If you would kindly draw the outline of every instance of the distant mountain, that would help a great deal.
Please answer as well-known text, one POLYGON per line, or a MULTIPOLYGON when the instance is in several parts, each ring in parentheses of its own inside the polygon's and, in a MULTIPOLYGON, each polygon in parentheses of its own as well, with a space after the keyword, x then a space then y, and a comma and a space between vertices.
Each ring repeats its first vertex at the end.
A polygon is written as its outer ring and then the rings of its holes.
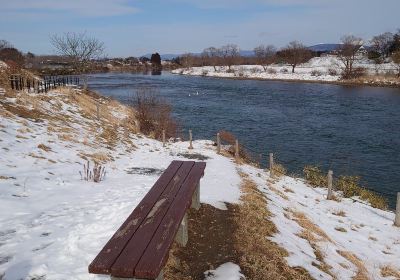
POLYGON ((330 52, 338 49, 339 48, 341 44, 327 44, 321 43, 323 44, 319 44, 308 47, 308 49, 309 49, 316 52, 330 52))

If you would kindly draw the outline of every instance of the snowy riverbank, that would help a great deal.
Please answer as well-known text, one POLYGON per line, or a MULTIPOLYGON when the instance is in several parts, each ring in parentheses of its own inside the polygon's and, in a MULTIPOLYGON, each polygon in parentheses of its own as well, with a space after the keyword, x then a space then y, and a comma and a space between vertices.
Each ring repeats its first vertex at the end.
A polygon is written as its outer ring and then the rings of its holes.
POLYGON ((368 59, 364 59, 356 63, 354 67, 360 67, 365 68, 368 75, 366 78, 358 81, 340 81, 340 74, 342 70, 342 63, 335 56, 313 57, 309 62, 298 65, 295 69, 295 73, 291 72, 291 66, 287 65, 281 65, 275 64, 268 66, 266 71, 262 66, 256 65, 246 65, 232 66, 230 71, 226 66, 210 66, 183 68, 173 70, 172 73, 177 74, 197 76, 226 78, 245 79, 271 80, 290 81, 320 82, 331 83, 339 83, 343 84, 350 83, 389 86, 400 86, 400 79, 384 76, 388 73, 396 73, 396 67, 392 63, 388 63, 376 65, 368 59))
MULTIPOLYGON (((12 98, 0 97, 0 279, 103 279, 87 273, 87 267, 98 252, 152 186, 162 172, 172 160, 203 157, 207 163, 205 175, 201 182, 201 202, 228 211, 225 203, 240 203, 241 173, 247 174, 266 198, 266 205, 278 230, 274 236, 267 237, 289 252, 287 258, 289 265, 303 267, 316 279, 350 279, 356 275, 364 274, 371 279, 396 279, 382 276, 385 271, 400 272, 400 229, 393 226, 394 214, 343 198, 338 201, 326 201, 326 189, 309 187, 301 180, 285 176, 278 179, 271 179, 267 171, 245 164, 236 164, 232 158, 217 154, 212 142, 207 140, 194 141, 194 150, 188 150, 188 142, 169 142, 165 148, 160 142, 135 132, 135 125, 127 130, 127 120, 132 112, 115 101, 100 100, 100 119, 96 118, 96 106, 92 99, 75 90, 62 90, 44 94, 20 94, 12 98), (97 183, 82 180, 79 171, 83 170, 85 159, 102 161, 107 173, 104 181, 97 183)), ((207 279, 239 279, 241 274, 237 265, 227 263, 214 271, 215 276, 207 279)))

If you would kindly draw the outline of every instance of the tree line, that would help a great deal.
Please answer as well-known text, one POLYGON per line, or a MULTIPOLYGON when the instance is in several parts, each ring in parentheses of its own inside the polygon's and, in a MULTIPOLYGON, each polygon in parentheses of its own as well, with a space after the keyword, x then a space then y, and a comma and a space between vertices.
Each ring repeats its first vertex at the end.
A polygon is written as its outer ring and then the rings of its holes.
MULTIPOLYGON (((260 65, 266 72, 271 64, 284 63, 291 66, 292 73, 294 73, 297 66, 308 61, 312 58, 321 55, 321 53, 313 51, 299 41, 292 41, 284 47, 279 49, 272 45, 262 45, 258 46, 253 49, 253 56, 241 56, 239 45, 231 44, 225 45, 221 47, 207 47, 200 55, 196 55, 189 53, 185 54, 175 59, 176 63, 186 68, 194 66, 212 66, 214 71, 218 71, 220 66, 227 67, 228 72, 232 71, 232 66, 245 64, 250 65, 260 65)), ((343 78, 354 78, 362 74, 363 69, 355 66, 356 62, 360 60, 366 56, 377 64, 391 61, 397 65, 399 77, 400 75, 400 30, 395 34, 388 32, 372 37, 367 47, 363 39, 352 35, 346 35, 341 38, 341 42, 336 49, 331 52, 336 55, 341 64, 343 78), (366 47, 363 52, 361 51, 366 47)))

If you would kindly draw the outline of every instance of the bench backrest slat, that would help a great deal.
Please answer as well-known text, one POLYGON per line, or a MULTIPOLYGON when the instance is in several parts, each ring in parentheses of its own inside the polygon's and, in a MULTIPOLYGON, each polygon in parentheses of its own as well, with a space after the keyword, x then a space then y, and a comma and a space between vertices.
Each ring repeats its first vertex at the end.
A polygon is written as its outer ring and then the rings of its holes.
POLYGON ((168 210, 171 206, 176 196, 180 194, 182 186, 187 178, 190 174, 195 162, 191 161, 185 161, 164 190, 151 211, 133 236, 126 245, 124 249, 111 268, 111 275, 117 277, 133 277, 136 265, 137 265, 156 231, 168 210))
POLYGON ((166 188, 182 165, 182 161, 173 161, 157 181, 151 190, 147 194, 126 220, 101 251, 89 266, 89 272, 99 274, 109 274, 112 266, 126 245, 140 226, 142 222, 147 216, 166 188))
POLYGON ((181 221, 191 204, 191 198, 200 179, 203 175, 206 164, 203 162, 198 162, 192 169, 183 184, 180 191, 171 205, 146 250, 136 267, 134 274, 136 278, 156 279, 162 268, 165 264, 168 258, 168 252, 172 244, 180 225, 177 220, 181 221))

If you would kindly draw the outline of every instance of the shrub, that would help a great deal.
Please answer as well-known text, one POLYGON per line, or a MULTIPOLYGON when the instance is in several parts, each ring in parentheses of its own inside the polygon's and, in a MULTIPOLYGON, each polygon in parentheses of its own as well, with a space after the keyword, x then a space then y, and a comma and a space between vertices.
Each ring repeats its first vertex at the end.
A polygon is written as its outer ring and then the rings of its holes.
POLYGON ((323 174, 319 167, 315 166, 305 166, 303 170, 303 172, 305 176, 306 181, 312 186, 315 187, 326 187, 327 185, 327 178, 326 174, 323 174))
POLYGON ((280 73, 287 73, 290 71, 286 68, 282 68, 280 71, 280 73))
POLYGON ((267 71, 268 74, 276 74, 277 72, 277 70, 273 68, 268 68, 267 71))
POLYGON ((311 72, 311 76, 321 76, 322 74, 322 72, 318 70, 312 70, 311 72))
POLYGON ((383 209, 387 209, 387 203, 386 199, 360 186, 359 187, 359 182, 360 178, 357 176, 339 176, 339 177, 336 183, 336 189, 342 191, 344 197, 350 197, 357 196, 361 199, 370 203, 372 207, 383 209))
POLYGON ((329 68, 328 70, 328 74, 331 76, 337 76, 338 74, 337 70, 333 68, 329 68))
POLYGON ((167 137, 176 137, 178 126, 172 115, 172 107, 163 99, 157 96, 156 92, 153 88, 147 87, 142 87, 137 90, 136 93, 130 101, 129 99, 129 105, 133 107, 135 111, 135 116, 139 124, 140 130, 143 133, 147 135, 151 135, 158 139, 162 138, 162 131, 165 130, 167 137))
POLYGON ((204 69, 202 71, 202 76, 207 76, 209 72, 208 70, 204 69))
POLYGON ((244 67, 240 67, 237 71, 236 73, 235 71, 235 76, 241 77, 245 76, 244 75, 245 70, 244 67))
POLYGON ((353 70, 351 72, 347 71, 343 71, 342 74, 342 79, 355 79, 360 78, 366 75, 366 68, 360 67, 355 67, 357 68, 353 68, 353 70))
POLYGON ((229 67, 226 71, 226 73, 235 73, 235 70, 233 68, 229 69, 229 67))
POLYGON ((279 177, 285 175, 286 175, 287 172, 285 168, 282 164, 276 163, 274 163, 273 168, 273 175, 279 177))
POLYGON ((250 71, 252 74, 261 73, 261 69, 257 68, 258 67, 254 67, 250 69, 250 71))
POLYGON ((221 143, 225 143, 224 142, 228 144, 233 145, 235 144, 236 138, 233 134, 227 131, 223 130, 221 131, 219 131, 221 143))
MULTIPOLYGON (((360 177, 356 176, 339 176, 337 180, 334 181, 334 189, 342 192, 344 197, 348 198, 353 197, 358 197, 362 200, 369 202, 371 205, 373 207, 381 209, 387 209, 387 200, 381 196, 371 191, 364 188, 359 185, 360 177)), ((307 183, 314 187, 327 187, 327 175, 321 171, 319 167, 313 166, 305 166, 303 170, 307 183)))

